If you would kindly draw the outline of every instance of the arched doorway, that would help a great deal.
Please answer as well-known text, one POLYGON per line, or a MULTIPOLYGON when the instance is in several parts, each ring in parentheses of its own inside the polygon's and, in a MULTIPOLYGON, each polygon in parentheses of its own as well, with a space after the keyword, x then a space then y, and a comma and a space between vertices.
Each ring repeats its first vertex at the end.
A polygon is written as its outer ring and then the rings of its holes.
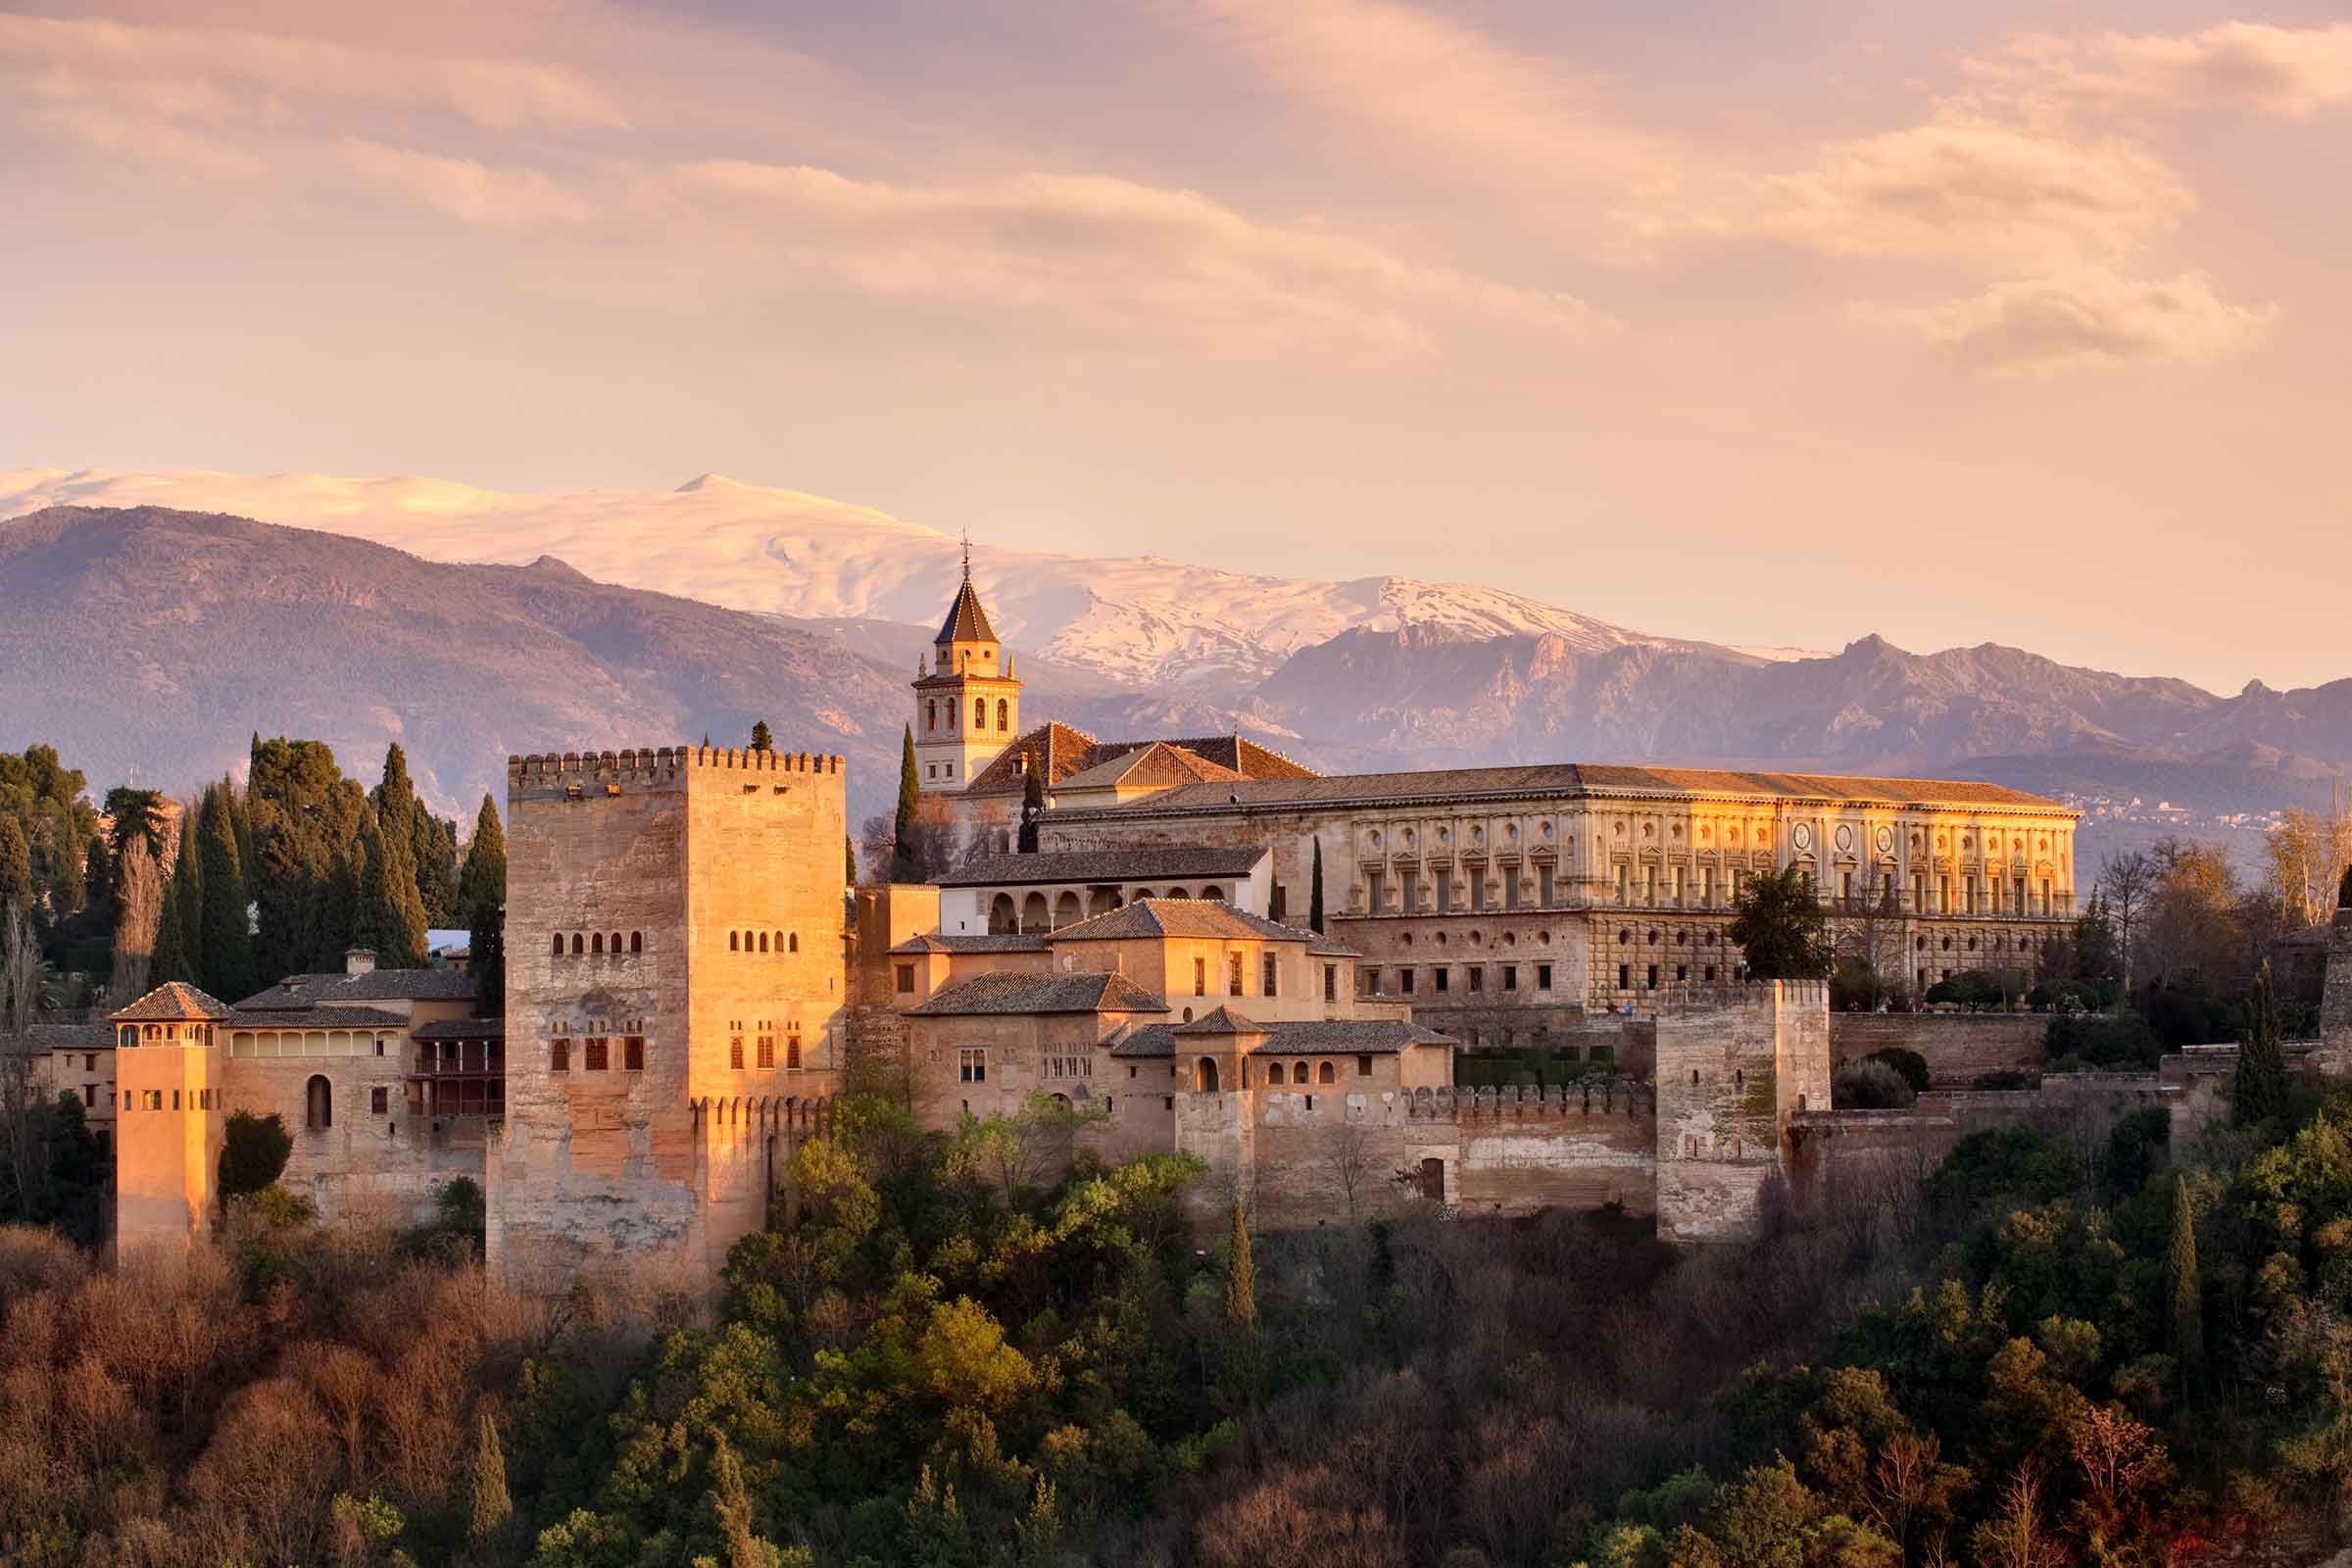
POLYGON ((1212 1057, 1199 1057, 1196 1075, 1196 1090, 1200 1093, 1217 1093, 1219 1088, 1218 1064, 1212 1057))
POLYGON ((1011 934, 1018 931, 1019 923, 1015 906, 1010 894, 1001 893, 994 897, 990 906, 988 929, 991 934, 1011 934))
POLYGON ((312 1075, 306 1084, 306 1127, 311 1130, 326 1130, 332 1126, 331 1085, 324 1075, 312 1075))

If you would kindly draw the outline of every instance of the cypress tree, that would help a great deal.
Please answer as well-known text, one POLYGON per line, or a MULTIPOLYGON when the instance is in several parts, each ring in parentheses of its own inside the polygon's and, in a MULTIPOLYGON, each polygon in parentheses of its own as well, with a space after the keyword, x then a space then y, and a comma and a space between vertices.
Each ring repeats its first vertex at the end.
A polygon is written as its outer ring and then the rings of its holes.
POLYGON ((1262 1379, 1263 1355, 1262 1338, 1254 1298, 1254 1275, 1245 1201, 1237 1186, 1232 1200, 1228 1266, 1225 1297, 1227 1339, 1224 1387, 1231 1409, 1241 1410, 1254 1403, 1262 1379))
POLYGON ((713 1485, 708 1494, 723 1545, 722 1568, 775 1568, 783 1561, 781 1551, 753 1532, 753 1513, 739 1458, 722 1431, 715 1434, 712 1460, 713 1485))
POLYGON ((2286 1093, 2285 1071, 2270 965, 2266 958, 2258 972, 2248 1004, 2248 1021, 2237 1063, 2232 1107, 2233 1120, 2240 1126, 2262 1122, 2284 1111, 2286 1093))
POLYGON ((916 880, 911 850, 911 836, 921 793, 910 724, 903 730, 902 772, 894 827, 894 853, 890 878, 897 883, 916 880))
POLYGON ((159 927, 158 963, 151 968, 151 984, 177 980, 202 987, 205 968, 203 938, 203 880, 197 843, 199 834, 198 808, 186 805, 180 812, 174 869, 161 924, 176 927, 172 936, 175 942, 174 966, 168 971, 160 961, 165 939, 159 927))
POLYGON ((373 949, 379 968, 416 968, 424 963, 425 918, 405 842, 386 835, 372 819, 363 829, 360 848, 363 856, 354 929, 356 942, 373 949))
POLYGON ((196 830, 202 877, 201 938, 203 988, 216 997, 232 1002, 257 990, 250 926, 250 903, 239 855, 231 788, 224 782, 206 791, 196 830))
POLYGON ((858 868, 855 842, 845 832, 845 885, 854 886, 858 880, 858 868))
POLYGON ((504 960, 503 938, 507 869, 503 826, 492 797, 484 795, 459 885, 458 901, 466 918, 469 935, 469 971, 475 982, 476 1016, 489 1017, 504 1015, 504 960))
POLYGON ((496 1427, 487 1409, 479 1415, 477 1452, 471 1488, 468 1534, 477 1546, 492 1547, 505 1537, 513 1514, 502 1448, 496 1427))
POLYGON ((459 899, 455 823, 432 815, 419 802, 412 816, 412 856, 416 864, 419 898, 430 927, 449 929, 466 917, 459 899))
POLYGON ((175 864, 168 873, 160 866, 157 874, 166 876, 158 897, 154 942, 145 979, 148 986, 159 986, 170 981, 188 979, 184 936, 178 917, 178 870, 175 864))
POLYGON ((1026 770, 1024 777, 1022 816, 1017 842, 1018 853, 1029 854, 1038 852, 1040 827, 1046 808, 1043 768, 1033 767, 1026 770))
POLYGON ((29 910, 32 903, 32 875, 28 842, 15 815, 0 815, 0 912, 12 908, 29 910))
POLYGON ((84 853, 84 890, 87 906, 98 909, 112 909, 116 895, 117 867, 104 836, 93 834, 88 841, 84 853))
POLYGON ((1313 840, 1310 893, 1309 927, 1320 935, 1325 930, 1325 903, 1323 859, 1318 837, 1313 840))
POLYGON ((2204 1342, 2201 1314, 2201 1285, 2192 1207, 2183 1176, 2176 1175, 2172 1236, 2167 1260, 2168 1304, 2167 1321, 2168 1347, 2179 1368, 2184 1393, 2193 1385, 2203 1365, 2204 1342))

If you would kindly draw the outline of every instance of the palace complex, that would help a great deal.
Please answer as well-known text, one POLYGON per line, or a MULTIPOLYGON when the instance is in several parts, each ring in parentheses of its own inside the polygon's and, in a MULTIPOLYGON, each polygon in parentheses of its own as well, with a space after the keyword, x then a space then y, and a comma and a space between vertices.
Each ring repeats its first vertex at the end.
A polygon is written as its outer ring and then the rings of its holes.
MULTIPOLYGON (((829 755, 676 746, 511 760, 504 1016, 476 1018, 471 976, 455 970, 380 971, 356 952, 341 975, 297 976, 230 1004, 172 984, 51 1049, 60 1082, 105 1100, 115 1131, 121 1243, 184 1242, 211 1224, 225 1117, 274 1110, 296 1135, 285 1181, 331 1212, 422 1213, 453 1175, 483 1184, 491 1266, 552 1289, 579 1268, 627 1267, 707 1286, 733 1242, 765 1223, 784 1162, 851 1085, 898 1094, 932 1127, 999 1115, 1040 1122, 1031 1178, 1084 1147, 1107 1158, 1184 1151, 1205 1161, 1204 1213, 1240 1190, 1266 1225, 1324 1223, 1425 1200, 1483 1213, 1619 1203, 1681 1242, 1742 1237, 1820 1190, 1823 1160, 1947 1143, 1969 1127, 2050 1107, 2111 1116, 2141 1102, 2208 1114, 2213 1066, 2180 1060, 2157 1078, 1960 1098, 1894 1127, 1830 1108, 1834 1062, 1888 1043, 1886 1019, 1833 1017, 1822 981, 1751 983, 1727 931, 1742 878, 1801 866, 1883 978, 1915 994, 1965 969, 2030 970, 2075 913, 2074 811, 1992 784, 1565 763, 1328 777, 1240 736, 1101 741, 1055 721, 1022 728, 1019 680, 967 576, 911 686, 917 775, 965 837, 962 863, 932 884, 848 888, 842 760, 829 755), (1010 853, 1033 778, 1044 797, 1033 853, 1010 853)), ((2012 1020, 1918 1017, 1899 1025, 1957 1089, 1987 1063, 2039 1059, 2012 1020)), ((2352 1025, 2352 922, 2337 926, 2333 1022, 2352 1025)))

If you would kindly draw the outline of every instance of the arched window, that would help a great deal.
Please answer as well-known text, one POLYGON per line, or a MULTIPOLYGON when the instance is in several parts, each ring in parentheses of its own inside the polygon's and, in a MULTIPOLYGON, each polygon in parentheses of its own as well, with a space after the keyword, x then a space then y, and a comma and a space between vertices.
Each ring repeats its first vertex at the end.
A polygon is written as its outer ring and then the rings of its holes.
POLYGON ((987 722, 986 699, 975 698, 972 726, 976 730, 985 730, 987 722))
POLYGON ((601 956, 605 951, 605 939, 602 933, 592 934, 591 943, 591 954, 601 956))
POLYGON ((787 946, 786 951, 795 954, 799 952, 797 933, 787 933, 785 939, 787 946))
POLYGON ((1205 1056, 1199 1059, 1196 1072, 1196 1086, 1198 1093, 1218 1093, 1218 1068, 1215 1059, 1205 1056))
POLYGON ((584 940, 580 933, 574 932, 571 938, 571 956, 583 956, 585 951, 584 940))
POLYGON ((330 1128, 332 1120, 331 1086, 324 1075, 312 1075, 306 1086, 306 1125, 311 1130, 324 1130, 330 1128))
POLYGON ((730 952, 740 951, 740 933, 730 929, 729 938, 729 948, 730 952))
POLYGON ((642 931, 631 931, 630 936, 629 950, 632 955, 641 954, 643 950, 642 931))
POLYGON ((1336 1082, 1336 1076, 1334 1064, 1327 1060, 1320 1063, 1318 1071, 1318 1081, 1322 1084, 1332 1084, 1336 1082))
POLYGON ((1019 928, 1018 913, 1012 897, 1005 893, 998 893, 991 901, 988 927, 990 934, 1009 934, 1017 932, 1019 928))
POLYGON ((935 700, 926 703, 926 730, 936 730, 938 722, 937 704, 935 700))
POLYGON ((1075 923, 1082 917, 1078 896, 1075 892, 1065 891, 1056 898, 1054 925, 1056 929, 1075 923))
POLYGON ((997 718, 998 727, 1001 731, 1009 729, 1009 712, 1008 702, 1001 699, 998 704, 997 718))
POLYGON ((764 953, 769 951, 768 935, 764 932, 760 932, 758 937, 758 952, 764 953))
POLYGON ((1031 892, 1023 901, 1020 928, 1025 933, 1043 932, 1049 929, 1050 917, 1045 896, 1040 892, 1031 892))
POLYGON ((1223 890, 1217 885, 1212 884, 1202 889, 1200 896, 1203 901, 1222 902, 1225 896, 1223 890))
POLYGON ((1270 1086, 1278 1087, 1285 1084, 1285 1067, 1280 1063, 1270 1063, 1268 1070, 1268 1082, 1270 1086))
POLYGON ((564 955, 564 942, 562 934, 558 933, 553 937, 552 946, 552 956, 561 957, 564 955))
POLYGON ((621 934, 616 931, 611 934, 609 948, 610 952, 616 956, 622 952, 622 941, 621 934))

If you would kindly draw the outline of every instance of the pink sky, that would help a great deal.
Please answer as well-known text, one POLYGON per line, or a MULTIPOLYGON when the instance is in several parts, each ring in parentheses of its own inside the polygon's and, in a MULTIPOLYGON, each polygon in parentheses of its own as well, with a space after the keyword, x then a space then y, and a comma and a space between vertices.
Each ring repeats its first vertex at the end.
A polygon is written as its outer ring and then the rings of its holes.
POLYGON ((1275 573, 1482 580, 1656 633, 1822 647, 1873 630, 1913 649, 1996 640, 2106 668, 2284 686, 2352 675, 2340 598, 2352 575, 2352 503, 2341 475, 2352 320, 2341 280, 2352 161, 2352 27, 2314 4, 2248 13, 2171 4, 1607 6, 1375 0, 902 0, 885 6, 484 3, 459 6, 136 5, 0 10, 0 467, 420 473, 512 490, 659 489, 710 468, 1040 550, 1158 554, 1275 573))

